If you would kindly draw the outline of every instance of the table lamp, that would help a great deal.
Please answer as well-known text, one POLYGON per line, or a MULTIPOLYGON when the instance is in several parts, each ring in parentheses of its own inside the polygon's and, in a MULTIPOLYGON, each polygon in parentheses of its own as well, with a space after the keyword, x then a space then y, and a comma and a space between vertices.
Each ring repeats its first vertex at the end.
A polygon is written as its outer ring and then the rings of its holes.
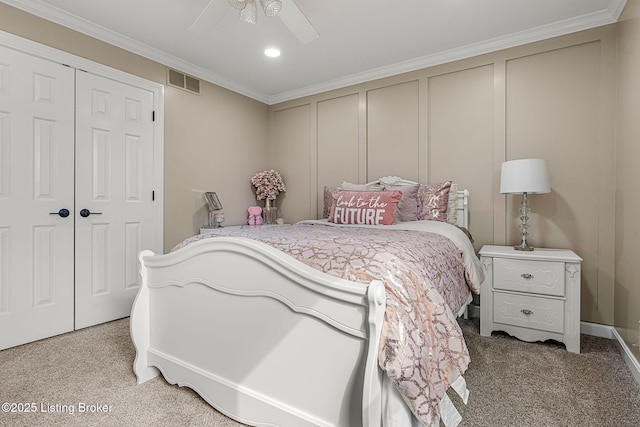
POLYGON ((520 211, 521 215, 520 231, 521 239, 520 244, 514 246, 514 250, 531 251, 535 249, 527 243, 528 229, 528 215, 530 211, 528 204, 528 194, 544 194, 550 192, 550 182, 547 162, 543 159, 521 159, 508 161, 502 163, 500 193, 505 194, 523 194, 522 204, 520 211))

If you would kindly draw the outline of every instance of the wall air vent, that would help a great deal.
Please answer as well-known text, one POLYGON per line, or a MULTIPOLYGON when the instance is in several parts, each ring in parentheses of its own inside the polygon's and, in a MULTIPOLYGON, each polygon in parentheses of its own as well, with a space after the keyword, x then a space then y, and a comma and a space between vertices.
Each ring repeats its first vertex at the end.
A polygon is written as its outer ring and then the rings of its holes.
POLYGON ((168 69, 167 81, 168 85, 185 90, 192 93, 200 95, 200 80, 194 77, 185 74, 176 70, 168 69))

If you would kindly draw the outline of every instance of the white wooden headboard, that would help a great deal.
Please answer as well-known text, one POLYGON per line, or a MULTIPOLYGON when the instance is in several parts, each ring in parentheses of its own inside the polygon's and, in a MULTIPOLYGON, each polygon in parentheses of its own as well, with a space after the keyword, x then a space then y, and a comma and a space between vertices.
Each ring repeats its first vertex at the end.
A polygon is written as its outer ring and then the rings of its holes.
MULTIPOLYGON (((456 195, 457 225, 469 229, 469 212, 468 205, 469 191, 465 189, 457 190, 456 195)), ((414 185, 418 184, 417 182, 406 180, 400 177, 394 176, 386 176, 378 179, 367 184, 376 184, 381 183, 387 185, 414 185)))

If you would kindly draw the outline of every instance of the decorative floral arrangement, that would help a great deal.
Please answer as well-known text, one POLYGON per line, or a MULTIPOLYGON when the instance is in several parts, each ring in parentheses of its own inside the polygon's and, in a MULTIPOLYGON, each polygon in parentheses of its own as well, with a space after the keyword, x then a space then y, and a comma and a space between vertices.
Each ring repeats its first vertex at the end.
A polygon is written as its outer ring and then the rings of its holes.
POLYGON ((279 193, 286 191, 285 185, 281 175, 273 169, 270 169, 257 173, 252 177, 251 182, 256 188, 256 196, 259 201, 265 199, 268 201, 275 200, 279 193))

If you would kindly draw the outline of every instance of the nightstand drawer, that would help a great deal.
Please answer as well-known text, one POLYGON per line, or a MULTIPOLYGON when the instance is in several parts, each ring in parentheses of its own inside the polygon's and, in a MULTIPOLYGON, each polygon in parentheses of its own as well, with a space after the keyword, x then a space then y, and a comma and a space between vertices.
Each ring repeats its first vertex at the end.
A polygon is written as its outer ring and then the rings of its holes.
POLYGON ((498 258, 494 258, 494 288, 499 289, 548 295, 565 296, 565 285, 564 280, 565 276, 564 267, 564 263, 560 262, 538 261, 498 258))
POLYGON ((564 300, 511 294, 496 292, 494 295, 494 322, 551 332, 560 333, 564 331, 564 300))

